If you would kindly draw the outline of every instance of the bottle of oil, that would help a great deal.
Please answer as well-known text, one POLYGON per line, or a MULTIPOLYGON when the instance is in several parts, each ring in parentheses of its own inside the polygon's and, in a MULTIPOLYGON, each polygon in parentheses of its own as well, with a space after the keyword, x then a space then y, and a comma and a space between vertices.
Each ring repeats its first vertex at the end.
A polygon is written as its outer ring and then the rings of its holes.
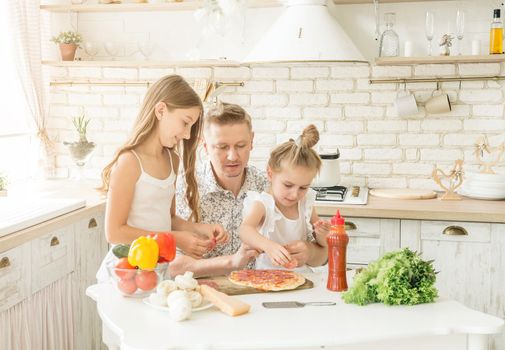
POLYGON ((494 9, 493 14, 493 22, 491 23, 490 36, 490 54, 503 54, 503 24, 501 20, 501 16, 500 9, 494 9))

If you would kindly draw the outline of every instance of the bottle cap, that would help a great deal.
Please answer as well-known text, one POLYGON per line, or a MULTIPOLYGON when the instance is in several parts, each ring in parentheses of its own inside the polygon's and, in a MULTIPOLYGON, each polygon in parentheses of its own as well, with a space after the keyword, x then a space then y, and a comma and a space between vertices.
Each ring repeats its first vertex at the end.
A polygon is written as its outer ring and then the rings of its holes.
POLYGON ((501 16, 501 10, 499 9, 494 9, 493 14, 493 18, 500 18, 501 16))
POLYGON ((337 210, 337 212, 333 218, 332 216, 331 223, 333 225, 344 225, 345 221, 345 220, 340 214, 339 210, 337 210))

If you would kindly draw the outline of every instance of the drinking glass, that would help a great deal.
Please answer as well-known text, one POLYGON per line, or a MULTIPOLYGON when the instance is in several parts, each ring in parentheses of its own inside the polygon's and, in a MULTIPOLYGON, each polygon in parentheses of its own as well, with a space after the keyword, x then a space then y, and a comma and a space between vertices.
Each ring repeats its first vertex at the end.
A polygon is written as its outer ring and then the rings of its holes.
POLYGON ((456 36, 458 40, 458 55, 461 55, 461 40, 462 40, 464 36, 465 18, 465 14, 466 13, 459 9, 457 10, 456 19, 456 36))
POLYGON ((109 41, 104 43, 104 48, 107 53, 111 56, 111 60, 116 60, 116 56, 118 56, 121 48, 121 45, 118 43, 109 41))
POLYGON ((425 34, 428 41, 428 55, 431 56, 432 54, 432 46, 431 42, 433 38, 434 34, 434 13, 430 11, 426 11, 425 22, 425 34))
POLYGON ((84 44, 84 50, 88 56, 89 56, 92 58, 98 54, 99 50, 99 43, 91 41, 86 41, 84 44))
POLYGON ((146 39, 148 40, 139 40, 137 43, 138 48, 140 52, 144 57, 147 60, 149 60, 154 51, 155 45, 150 39, 146 39))

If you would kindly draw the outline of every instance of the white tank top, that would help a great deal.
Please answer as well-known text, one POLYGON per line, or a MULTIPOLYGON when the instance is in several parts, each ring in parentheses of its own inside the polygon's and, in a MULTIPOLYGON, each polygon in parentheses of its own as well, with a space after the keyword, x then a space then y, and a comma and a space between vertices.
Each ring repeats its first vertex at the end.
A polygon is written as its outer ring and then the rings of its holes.
MULTIPOLYGON (((139 162, 141 170, 141 174, 135 185, 135 190, 127 222, 129 226, 149 231, 158 232, 166 232, 171 230, 171 217, 170 210, 175 191, 175 171, 172 160, 171 153, 169 152, 171 167, 171 173, 166 179, 160 180, 148 174, 144 171, 140 158, 133 149, 132 152, 139 162)), ((111 248, 104 259, 97 273, 96 277, 99 283, 108 283, 110 279, 107 265, 117 259, 112 252, 112 244, 111 248)))
POLYGON ((135 185, 135 191, 127 221, 127 225, 149 231, 171 231, 171 216, 170 211, 175 191, 175 171, 170 150, 169 152, 171 168, 171 174, 165 179, 158 179, 150 175, 144 171, 140 158, 133 149, 132 152, 138 160, 141 170, 141 174, 135 185))

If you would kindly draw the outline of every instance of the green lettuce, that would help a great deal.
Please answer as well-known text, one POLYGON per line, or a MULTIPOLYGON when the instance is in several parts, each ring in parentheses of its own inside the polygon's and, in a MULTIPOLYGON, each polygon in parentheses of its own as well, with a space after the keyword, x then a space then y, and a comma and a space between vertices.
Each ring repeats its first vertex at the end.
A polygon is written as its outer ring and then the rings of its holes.
POLYGON ((390 305, 412 305, 433 302, 438 295, 438 292, 434 285, 436 280, 436 273, 432 265, 433 261, 425 261, 416 253, 407 248, 401 249, 403 250, 387 253, 378 260, 372 263, 365 269, 355 276, 352 287, 348 291, 343 293, 342 297, 345 302, 361 305, 380 302, 390 305))

